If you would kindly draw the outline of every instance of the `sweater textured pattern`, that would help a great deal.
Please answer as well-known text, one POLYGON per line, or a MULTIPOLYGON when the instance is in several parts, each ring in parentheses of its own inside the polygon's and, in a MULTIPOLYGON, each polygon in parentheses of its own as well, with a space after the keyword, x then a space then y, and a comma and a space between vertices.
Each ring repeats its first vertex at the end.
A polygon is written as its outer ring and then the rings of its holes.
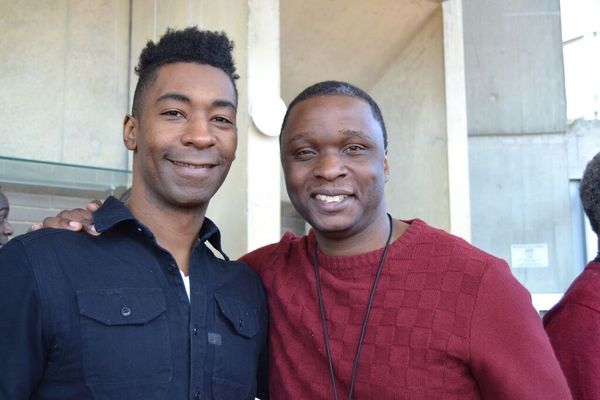
POLYGON ((600 400, 600 263, 598 259, 589 263, 581 274, 571 285, 559 303, 544 316, 544 325, 570 386, 574 399, 581 400, 600 400))
MULTIPOLYGON (((441 230, 435 229, 419 220, 412 220, 408 229, 390 245, 376 293, 363 345, 353 399, 458 399, 533 400, 571 399, 568 387, 528 293, 513 277, 506 263, 441 230)), ((288 232, 279 243, 267 246, 246 255, 243 259, 260 274, 267 290, 270 313, 270 394, 275 399, 333 399, 313 266, 315 237, 313 231, 300 238, 288 232)), ((334 368, 340 398, 348 398, 348 390, 359 337, 371 287, 383 250, 379 250, 348 257, 334 257, 318 252, 321 281, 334 368)))

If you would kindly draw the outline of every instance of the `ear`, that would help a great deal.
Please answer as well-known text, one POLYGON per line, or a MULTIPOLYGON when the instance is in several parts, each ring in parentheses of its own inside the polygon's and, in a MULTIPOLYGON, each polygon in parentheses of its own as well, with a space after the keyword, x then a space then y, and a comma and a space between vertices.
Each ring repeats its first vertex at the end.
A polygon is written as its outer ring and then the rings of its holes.
POLYGON ((126 115, 123 122, 123 140, 126 147, 129 150, 135 151, 137 148, 137 135, 139 127, 139 123, 136 117, 130 115, 126 115))
POLYGON ((389 180, 389 165, 387 155, 387 149, 384 156, 384 174, 385 180, 383 180, 387 183, 389 180))

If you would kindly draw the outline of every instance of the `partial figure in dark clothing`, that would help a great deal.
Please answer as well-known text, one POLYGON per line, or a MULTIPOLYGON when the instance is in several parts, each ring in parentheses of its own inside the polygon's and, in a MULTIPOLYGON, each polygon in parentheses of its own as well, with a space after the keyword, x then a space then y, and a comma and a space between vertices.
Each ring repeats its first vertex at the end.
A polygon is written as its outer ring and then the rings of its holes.
MULTIPOLYGON (((574 398, 578 400, 600 400, 600 251, 594 259, 589 262, 582 273, 575 279, 562 298, 544 317, 544 325, 569 384, 574 398)), ((588 164, 584 172, 580 185, 580 196, 584 211, 589 219, 591 227, 596 234, 600 241, 600 152, 588 164)))
POLYGON ((8 220, 9 211, 10 211, 9 203, 8 199, 4 193, 0 191, 0 248, 2 248, 8 241, 10 237, 14 233, 14 229, 8 220))
POLYGON ((237 148, 235 67, 231 56, 232 43, 224 34, 190 28, 179 31, 168 30, 158 43, 149 42, 141 54, 132 114, 125 117, 123 129, 124 145, 133 152, 133 180, 130 196, 124 203, 110 196, 92 217, 100 237, 62 230, 43 229, 15 238, 0 251, 0 399, 195 399, 242 399, 267 398, 265 381, 256 377, 264 368, 268 317, 264 289, 257 275, 241 262, 229 261, 220 248, 220 235, 216 226, 205 216, 209 201, 225 180, 237 148), (221 254, 219 258, 207 247, 207 242, 221 254))

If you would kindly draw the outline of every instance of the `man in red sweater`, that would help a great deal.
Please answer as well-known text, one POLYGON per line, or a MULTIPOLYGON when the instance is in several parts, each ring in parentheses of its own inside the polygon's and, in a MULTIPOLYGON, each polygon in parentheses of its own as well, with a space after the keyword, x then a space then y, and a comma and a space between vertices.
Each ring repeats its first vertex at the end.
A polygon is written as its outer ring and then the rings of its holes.
POLYGON ((429 399, 562 400, 571 398, 568 387, 528 293, 512 276, 506 263, 443 231, 431 227, 418 219, 406 221, 395 219, 388 214, 384 194, 384 186, 390 172, 387 156, 387 134, 379 107, 365 92, 347 83, 328 81, 311 86, 298 95, 288 108, 281 130, 281 157, 287 189, 293 205, 313 228, 308 235, 299 238, 288 232, 279 242, 254 251, 242 258, 260 274, 267 291, 270 313, 270 394, 273 399, 429 399))
MULTIPOLYGON (((590 400, 600 399, 600 252, 594 260, 589 263, 581 274, 571 285, 559 303, 552 308, 544 317, 544 325, 569 384, 574 398, 590 400)), ((580 186, 580 196, 584 210, 589 219, 593 231, 598 235, 600 231, 600 152, 587 164, 580 186)))
POLYGON ((279 242, 254 251, 242 258, 261 275, 267 290, 270 312, 270 393, 276 399, 336 399, 340 398, 381 399, 570 399, 569 390, 528 292, 513 278, 505 262, 479 250, 460 239, 417 220, 405 221, 394 219, 387 214, 384 186, 390 172, 387 156, 387 135, 379 107, 365 92, 347 83, 331 81, 316 84, 304 90, 289 105, 281 130, 281 159, 288 193, 295 208, 313 228, 307 236, 297 237, 288 233, 279 242))

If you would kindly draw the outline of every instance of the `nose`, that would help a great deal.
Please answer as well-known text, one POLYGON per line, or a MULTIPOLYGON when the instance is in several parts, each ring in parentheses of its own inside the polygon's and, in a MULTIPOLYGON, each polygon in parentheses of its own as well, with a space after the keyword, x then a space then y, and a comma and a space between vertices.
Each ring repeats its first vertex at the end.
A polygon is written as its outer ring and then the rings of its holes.
POLYGON ((183 144, 187 146, 193 146, 199 149, 210 147, 215 144, 215 136, 208 121, 202 118, 193 118, 187 125, 184 133, 181 138, 183 144))
POLYGON ((318 162, 313 171, 315 177, 323 178, 329 181, 332 181, 341 177, 345 176, 347 172, 346 166, 341 158, 341 155, 336 153, 327 153, 319 156, 318 162))
POLYGON ((10 236, 14 233, 14 229, 12 225, 6 219, 2 222, 1 226, 1 230, 2 234, 6 236, 10 236))
POLYGON ((9 238, 14 232, 14 230, 11 224, 5 219, 0 222, 0 248, 8 242, 9 238))

